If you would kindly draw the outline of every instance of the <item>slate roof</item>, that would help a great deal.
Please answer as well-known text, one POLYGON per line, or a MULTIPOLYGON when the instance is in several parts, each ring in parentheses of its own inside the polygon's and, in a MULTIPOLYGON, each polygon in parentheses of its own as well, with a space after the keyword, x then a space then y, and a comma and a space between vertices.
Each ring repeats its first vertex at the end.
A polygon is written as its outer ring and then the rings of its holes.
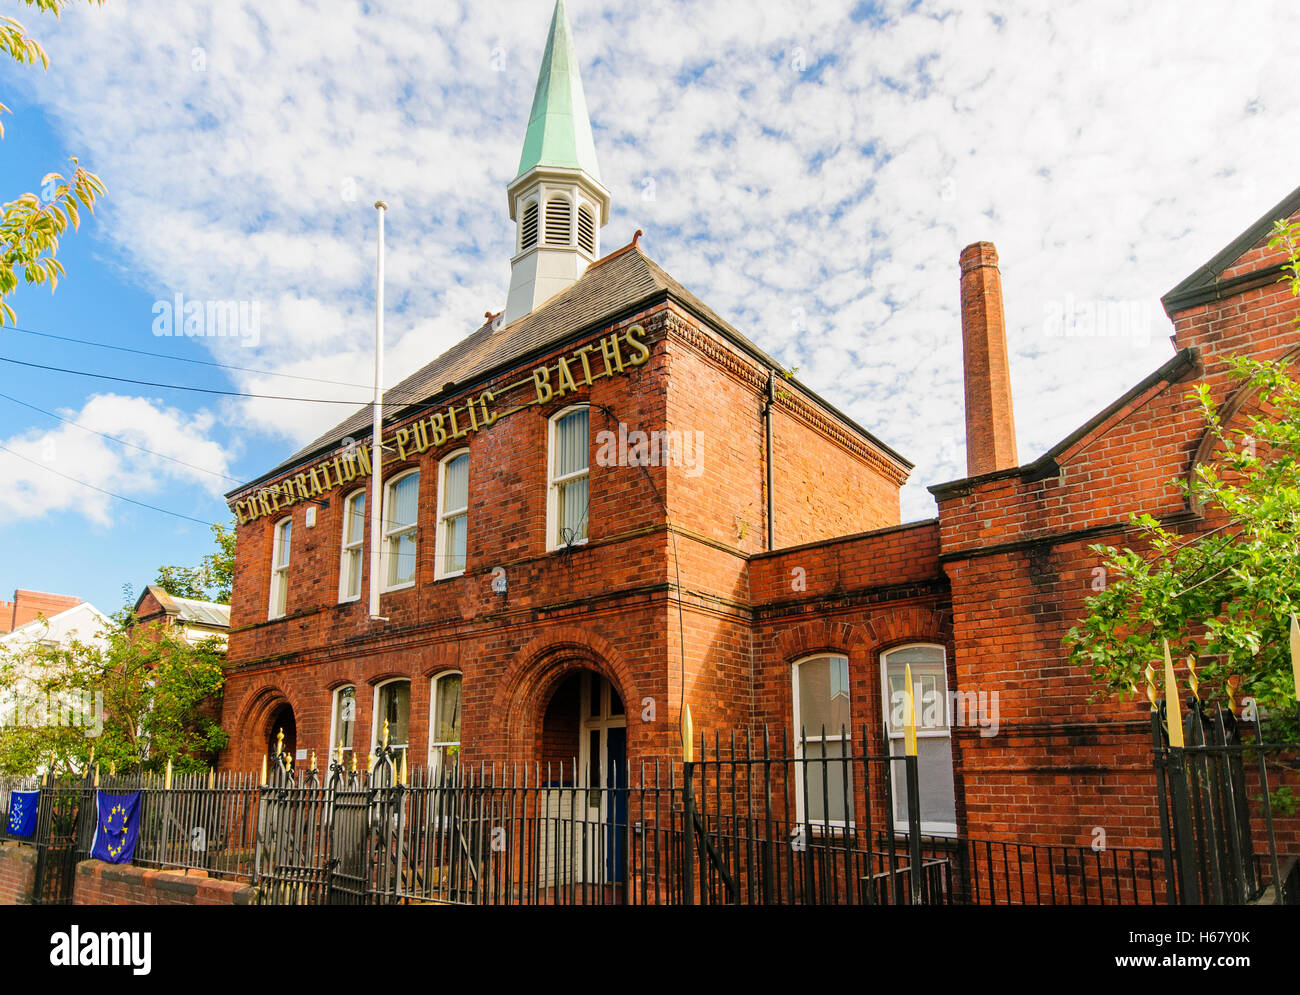
MULTIPOLYGON (((779 371, 782 365, 767 355, 640 250, 635 241, 592 264, 580 279, 528 314, 494 331, 492 319, 384 394, 385 421, 398 418, 403 408, 427 403, 442 396, 451 397, 491 379, 494 374, 542 354, 624 314, 630 314, 668 298, 674 300, 762 364, 779 371)), ((251 487, 341 445, 344 437, 368 437, 372 423, 372 406, 365 405, 273 469, 226 495, 231 499, 251 487)), ((791 379, 814 403, 909 471, 914 465, 797 381, 791 379)))

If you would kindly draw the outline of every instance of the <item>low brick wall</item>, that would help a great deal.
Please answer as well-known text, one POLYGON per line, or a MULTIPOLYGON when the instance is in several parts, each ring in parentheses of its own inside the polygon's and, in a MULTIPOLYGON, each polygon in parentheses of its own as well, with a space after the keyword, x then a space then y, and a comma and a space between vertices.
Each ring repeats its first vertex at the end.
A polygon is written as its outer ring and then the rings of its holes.
POLYGON ((8 842, 0 844, 0 905, 32 905, 36 860, 36 849, 30 845, 8 842))
POLYGON ((255 905, 256 889, 246 883, 208 877, 199 872, 163 871, 129 865, 115 865, 96 860, 86 860, 77 865, 73 905, 255 905))

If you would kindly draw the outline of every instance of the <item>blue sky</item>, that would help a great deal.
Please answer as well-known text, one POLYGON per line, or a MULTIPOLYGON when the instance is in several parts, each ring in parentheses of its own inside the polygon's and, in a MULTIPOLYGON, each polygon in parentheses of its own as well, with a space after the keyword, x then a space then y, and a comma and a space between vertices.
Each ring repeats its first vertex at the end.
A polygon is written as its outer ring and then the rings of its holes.
MULTIPOLYGON (((1249 0, 1224 13, 1176 3, 1033 3, 615 2, 568 2, 612 216, 601 240, 611 250, 644 229, 643 249, 806 382, 918 465, 904 495, 905 520, 934 514, 925 485, 964 475, 957 254, 969 241, 992 239, 1001 253, 1021 460, 1031 460, 1172 354, 1157 298, 1297 185, 1292 139, 1300 121, 1283 44, 1300 24, 1296 10, 1249 0), (1052 316, 1107 312, 1121 317, 1087 335, 1055 335, 1052 316)), ((0 65, 0 100, 12 107, 0 151, 0 195, 10 200, 75 153, 109 185, 100 213, 61 247, 68 276, 56 293, 23 290, 11 300, 27 329, 271 372, 278 376, 184 364, 0 331, 0 356, 124 377, 247 392, 363 401, 372 333, 373 199, 388 200, 390 383, 447 348, 505 300, 511 232, 503 191, 514 173, 550 12, 549 0, 484 0, 473 4, 120 2, 51 19, 2 0, 47 45, 50 72, 0 65), (174 296, 257 304, 257 342, 236 338, 160 338, 154 334, 155 305, 174 296)), ((241 399, 103 382, 0 363, 0 392, 171 459, 128 448, 0 398, 0 443, 40 465, 0 453, 0 598, 19 586, 79 595, 111 610, 127 582, 139 590, 163 563, 195 563, 210 547, 203 526, 110 499, 68 477, 203 521, 224 517, 223 491, 264 471, 350 410, 337 404, 241 399)))

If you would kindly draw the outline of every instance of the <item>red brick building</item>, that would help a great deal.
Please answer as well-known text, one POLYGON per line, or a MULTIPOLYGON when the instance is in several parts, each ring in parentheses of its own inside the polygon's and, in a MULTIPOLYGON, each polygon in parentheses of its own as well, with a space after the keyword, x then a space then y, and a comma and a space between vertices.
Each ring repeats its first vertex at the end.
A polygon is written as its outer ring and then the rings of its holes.
POLYGON ((1147 716, 1139 704, 1091 706, 1088 675, 1068 663, 1060 638, 1081 613, 1099 565, 1089 543, 1122 543, 1131 513, 1147 512, 1195 531, 1202 521, 1166 483, 1212 455, 1188 389, 1202 379, 1231 406, 1226 356, 1280 357, 1296 350, 1298 305, 1279 280, 1282 258, 1264 248, 1271 220, 1300 211, 1300 189, 1164 298, 1176 352, 1166 364, 1046 453, 1022 465, 1016 453, 997 255, 990 243, 972 244, 959 259, 970 476, 934 487, 938 519, 899 525, 899 489, 914 468, 907 460, 817 396, 632 244, 600 256, 598 234, 609 214, 562 5, 556 9, 509 210, 518 227, 507 308, 385 395, 380 618, 368 613, 372 449, 368 407, 229 497, 239 523, 223 723, 232 736, 224 766, 255 770, 280 728, 300 755, 342 747, 364 756, 387 718, 392 738, 418 764, 459 752, 467 760, 571 760, 592 764, 678 754, 681 705, 690 704, 696 730, 807 730, 809 755, 836 755, 841 724, 879 753, 897 740, 886 710, 908 664, 918 685, 946 706, 922 723, 921 790, 926 830, 1038 842, 1088 842, 1099 825, 1117 846, 1155 843, 1147 716))

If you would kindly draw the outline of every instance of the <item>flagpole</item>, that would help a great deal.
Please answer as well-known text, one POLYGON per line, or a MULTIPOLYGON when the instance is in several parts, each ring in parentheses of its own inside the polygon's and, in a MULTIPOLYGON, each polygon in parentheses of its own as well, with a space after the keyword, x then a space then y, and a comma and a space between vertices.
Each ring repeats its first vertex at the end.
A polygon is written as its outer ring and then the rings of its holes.
POLYGON ((387 204, 380 200, 375 202, 378 218, 378 237, 377 241, 375 337, 373 413, 371 444, 371 465, 372 469, 369 592, 369 615, 372 620, 384 620, 380 614, 380 576, 382 557, 382 467, 383 461, 382 438, 382 401, 384 332, 383 328, 384 306, 384 223, 387 204))

